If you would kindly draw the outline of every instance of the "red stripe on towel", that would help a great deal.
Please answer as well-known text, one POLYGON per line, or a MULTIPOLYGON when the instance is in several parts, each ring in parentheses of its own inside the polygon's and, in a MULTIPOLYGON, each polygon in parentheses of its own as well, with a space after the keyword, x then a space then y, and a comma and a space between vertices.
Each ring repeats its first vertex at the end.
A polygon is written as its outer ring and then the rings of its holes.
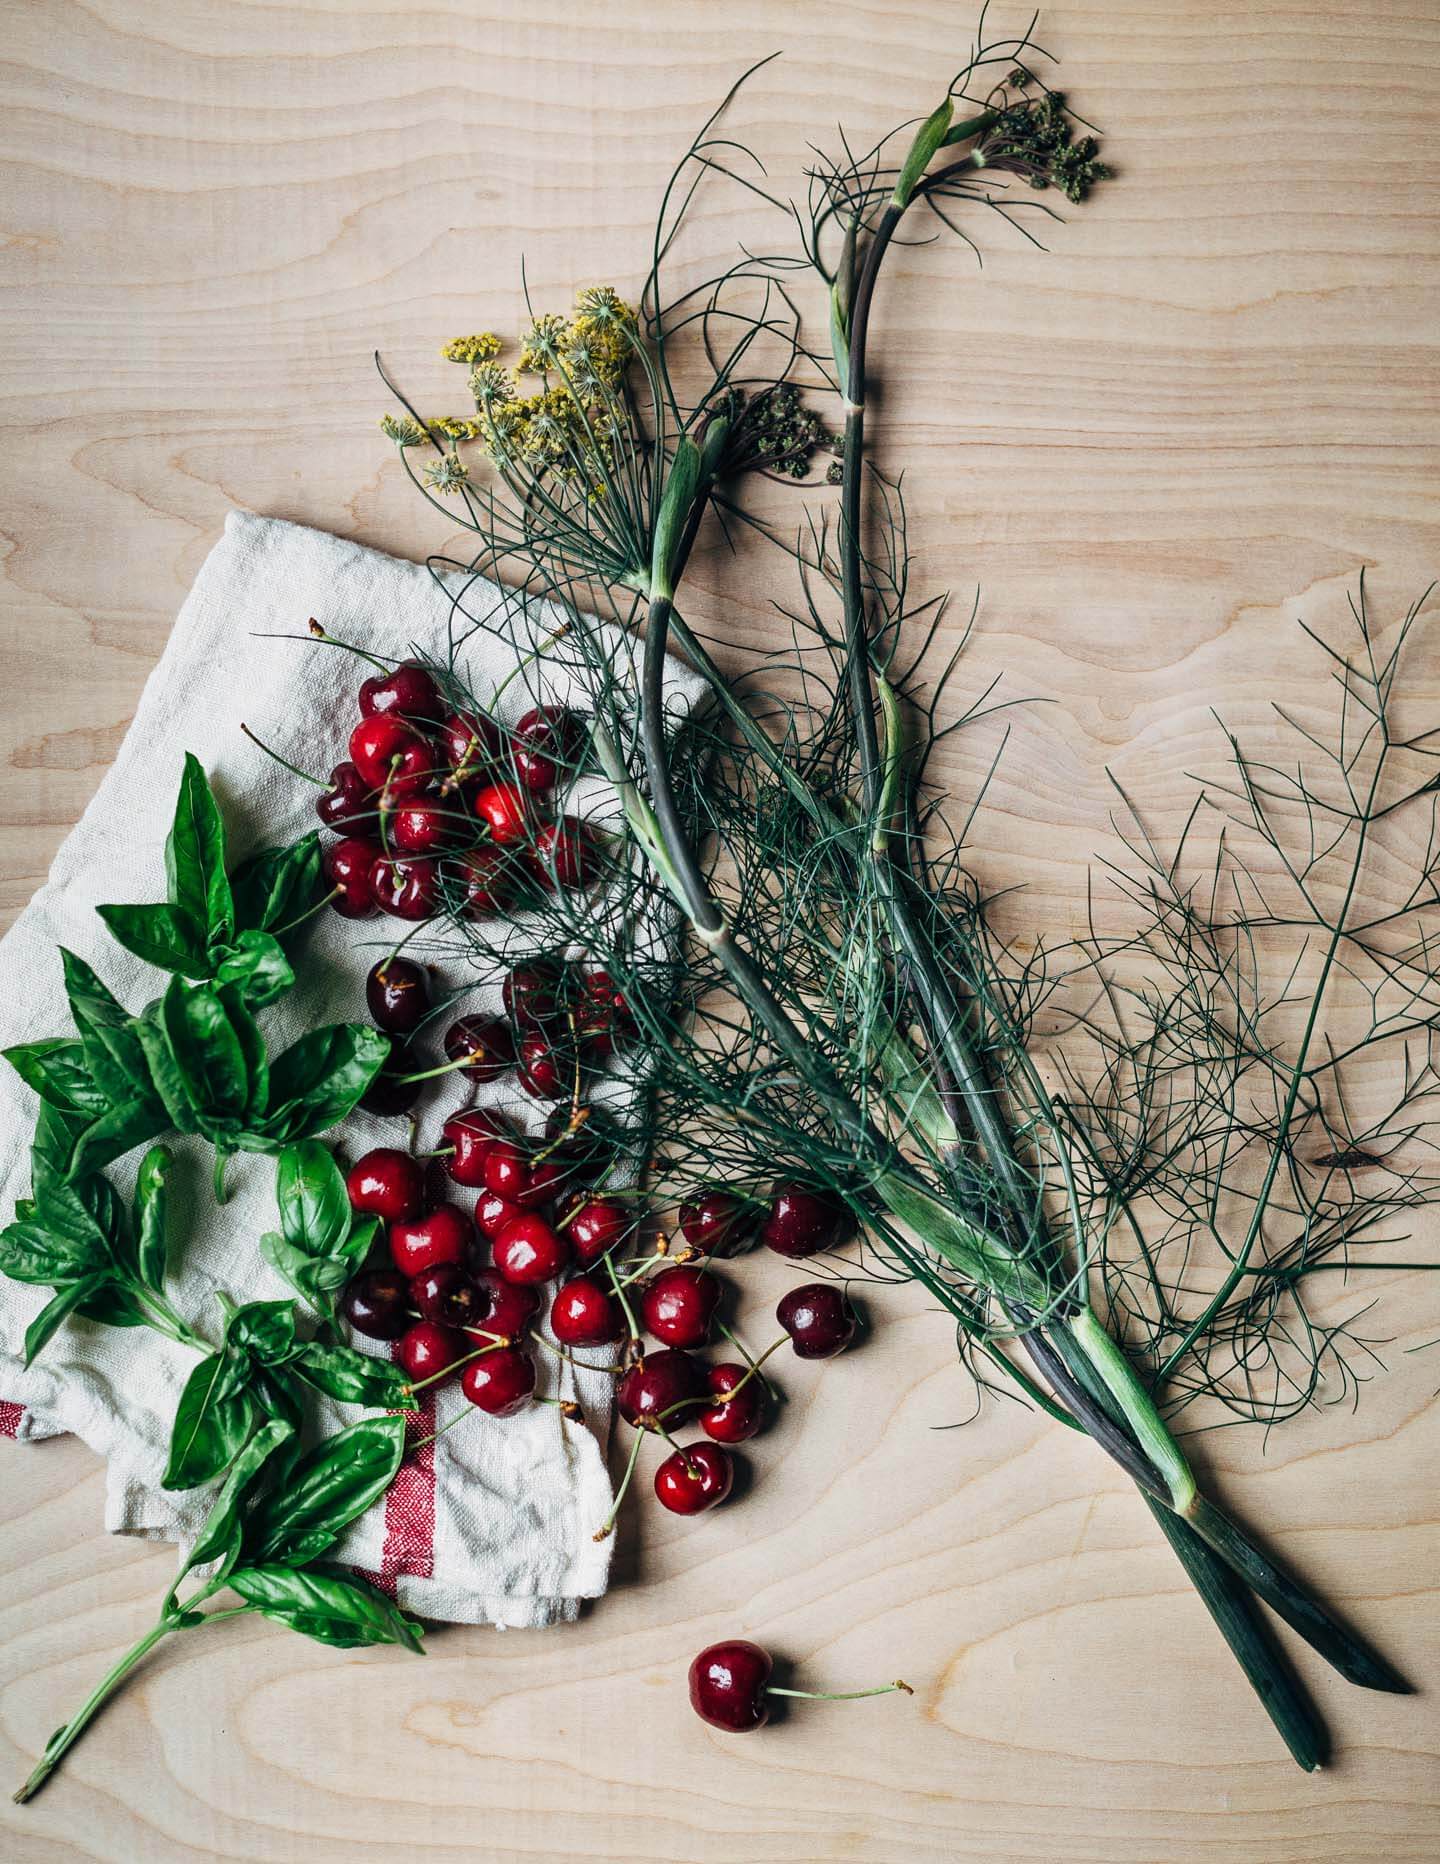
POLYGON ((0 1437, 16 1439, 25 1415, 24 1407, 13 1402, 0 1401, 0 1437))
MULTIPOLYGON (((436 1506, 435 1445, 431 1442, 408 1453, 385 1497, 385 1532, 379 1571, 363 1575, 390 1597, 395 1596, 397 1576, 433 1577, 436 1506)), ((405 1413, 407 1444, 420 1443, 436 1431, 436 1395, 433 1388, 420 1394, 420 1410, 405 1413)))

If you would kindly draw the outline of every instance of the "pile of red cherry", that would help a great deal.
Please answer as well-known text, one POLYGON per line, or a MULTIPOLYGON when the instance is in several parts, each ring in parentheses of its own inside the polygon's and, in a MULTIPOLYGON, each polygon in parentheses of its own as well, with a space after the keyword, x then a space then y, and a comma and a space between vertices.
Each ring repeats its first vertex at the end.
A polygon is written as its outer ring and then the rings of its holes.
POLYGON ((489 917, 524 899, 526 891, 585 888, 597 877, 600 849, 589 826, 573 815, 546 813, 546 800, 583 759, 587 733, 580 715, 552 704, 534 707, 507 729, 479 710, 451 708, 432 673, 416 662, 404 662, 388 674, 369 677, 359 687, 360 718, 349 736, 349 759, 336 765, 316 806, 321 822, 341 835, 323 857, 333 907, 345 917, 361 918, 380 910, 407 921, 426 921, 446 908, 447 880, 462 912, 489 917))

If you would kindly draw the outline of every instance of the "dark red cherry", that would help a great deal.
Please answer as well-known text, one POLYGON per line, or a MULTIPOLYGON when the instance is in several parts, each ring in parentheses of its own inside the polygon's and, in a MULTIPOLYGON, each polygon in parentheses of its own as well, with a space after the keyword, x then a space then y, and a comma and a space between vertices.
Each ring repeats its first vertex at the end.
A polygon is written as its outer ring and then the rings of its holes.
POLYGON ((454 1327, 474 1325, 486 1310, 486 1302, 458 1262, 444 1262, 417 1274, 410 1286, 411 1299, 424 1319, 454 1327))
POLYGON ((616 1402, 622 1416, 636 1428, 673 1427, 682 1416, 695 1408, 705 1393, 705 1375, 703 1365, 684 1351, 664 1349, 646 1354, 626 1372, 617 1385, 616 1402))
POLYGON ((370 887, 373 898, 384 912, 407 921, 420 921, 430 918, 441 908, 441 898, 438 869, 434 860, 421 857, 390 857, 382 854, 373 862, 370 873, 370 887))
POLYGON ((513 1066, 515 1050, 512 1030, 507 1021, 476 1016, 466 1016, 453 1023, 444 1035, 443 1046, 447 1060, 466 1063, 459 1071, 476 1083, 486 1083, 499 1078, 513 1066))
POLYGON ((467 1214, 454 1205, 442 1204, 424 1217, 392 1223, 389 1230, 389 1244, 392 1257, 398 1270, 412 1279, 441 1264, 463 1264, 473 1233, 473 1222, 467 1214))
POLYGON ((483 786, 469 799, 472 813, 488 832, 491 841, 498 847, 513 847, 525 842, 531 832, 526 793, 514 784, 496 783, 483 786))
POLYGON ((364 781, 354 764, 347 760, 333 767, 328 788, 316 799, 316 812, 322 824, 343 835, 369 838, 379 831, 379 796, 364 781))
POLYGON ((534 1030, 521 1039, 516 1056, 516 1078, 522 1090, 534 1099, 555 1100, 573 1095, 576 1087, 578 1056, 566 1043, 546 1031, 534 1030))
POLYGON ((410 1327, 397 1344, 395 1356, 413 1384, 431 1380, 452 1370, 472 1349, 466 1337, 451 1328, 429 1320, 421 1320, 410 1327))
POLYGON ((323 869, 326 880, 334 890, 330 902, 336 912, 347 918, 367 917, 376 910, 377 904, 371 885, 371 871, 383 852, 377 842, 347 836, 328 848, 323 856, 323 869))
POLYGON ((493 917, 505 910, 514 893, 514 878, 507 858, 500 848, 481 845, 461 856, 456 864, 461 885, 464 890, 464 911, 468 916, 478 918, 493 917))
POLYGON ((394 1041, 390 1052, 378 1073, 372 1077, 358 1104, 366 1112, 381 1118, 400 1118, 409 1114, 420 1097, 424 1083, 412 1077, 424 1066, 406 1045, 394 1041))
POLYGON ((534 1209, 547 1202, 554 1193, 547 1175, 537 1183, 530 1153, 524 1146, 514 1141, 498 1140, 488 1150, 483 1167, 485 1187, 488 1191, 525 1209, 534 1209))
POLYGON ((720 1281, 705 1269, 688 1265, 674 1265, 660 1271, 645 1284, 641 1304, 645 1327, 667 1346, 691 1349, 705 1345, 710 1338, 715 1314, 723 1291, 720 1281))
POLYGON ((433 794, 404 799, 394 810, 389 821, 389 840, 394 849, 405 855, 433 855, 463 844, 474 837, 474 825, 453 800, 433 794))
POLYGON ((613 1294, 592 1276, 579 1275, 564 1283, 556 1293, 550 1311, 550 1325, 555 1337, 563 1346, 578 1347, 615 1343, 623 1336, 625 1325, 623 1310, 613 1294))
POLYGON ((529 790, 537 793, 551 790, 563 775, 574 773, 583 755, 587 734, 584 722, 577 714, 555 705, 544 705, 531 709, 518 720, 511 733, 511 762, 519 781, 529 790))
POLYGON ((441 744, 444 756, 457 783, 467 783, 476 773, 495 763, 500 749, 500 734, 493 722, 485 715, 465 710, 450 713, 444 720, 441 729, 441 744))
POLYGON ((777 1321, 790 1336, 796 1356, 809 1360, 827 1359, 840 1353, 852 1342, 858 1327, 858 1320, 842 1286, 832 1282, 818 1282, 793 1289, 781 1299, 776 1310, 777 1321))
POLYGON ((484 1109, 473 1108, 462 1110, 448 1118, 442 1128, 442 1147, 453 1148, 445 1169, 453 1182, 468 1188, 478 1188, 484 1185, 484 1161, 489 1148, 498 1138, 510 1138, 512 1130, 501 1116, 484 1109))
POLYGON ((703 1192, 692 1200, 681 1204, 678 1215, 679 1227, 685 1240, 694 1249, 708 1255, 727 1255, 737 1252, 753 1237, 761 1212, 754 1204, 727 1189, 712 1189, 703 1192))
POLYGON ((366 1003, 371 1018, 380 1029, 403 1037, 412 1034, 428 1013, 430 1006, 429 979, 424 967, 402 956, 388 956, 380 960, 368 973, 366 985, 366 1003))
POLYGON ((747 1640, 731 1640, 709 1646, 691 1662, 688 1678, 690 1703, 696 1714, 712 1726, 733 1733, 754 1731, 765 1725, 769 1714, 767 1691, 773 1668, 772 1659, 762 1648, 747 1640))
POLYGON ((374 1215, 387 1222, 405 1221, 418 1216, 423 1206, 424 1180, 420 1163, 408 1153, 392 1148, 381 1147, 367 1152, 351 1167, 346 1179, 346 1188, 352 1208, 365 1214, 374 1215))
POLYGON ((624 1206, 614 1201, 601 1198, 583 1198, 567 1216, 563 1226, 581 1262, 594 1262, 619 1244, 633 1228, 633 1218, 624 1206))
POLYGON ((580 980, 574 1011, 576 1034, 589 1056, 598 1061, 606 1060, 623 1040, 634 1033, 636 1026, 627 1001, 604 970, 586 973, 580 980))
POLYGON ((727 1451, 716 1444, 701 1442, 676 1450, 656 1468, 654 1483, 656 1498, 672 1513, 689 1516, 707 1511, 726 1499, 733 1485, 733 1464, 727 1451))
POLYGON ((380 1269, 363 1272, 350 1279, 341 1303, 343 1315, 353 1329, 367 1337, 383 1340, 397 1340, 411 1325, 409 1288, 406 1279, 396 1271, 380 1269))
POLYGON ((499 1348, 473 1361, 463 1372, 461 1381, 463 1393, 471 1403, 491 1416, 509 1416, 521 1410, 530 1399, 536 1384, 534 1361, 517 1348, 499 1348))
POLYGON ((747 1368, 732 1361, 709 1367, 706 1377, 711 1399, 697 1420, 704 1433, 717 1442, 732 1444, 746 1441, 758 1434, 764 1423, 766 1393, 764 1383, 758 1375, 750 1376, 747 1368))
POLYGON ((838 1247, 850 1238, 854 1225, 847 1207, 837 1199, 792 1183, 778 1183, 772 1189, 772 1203, 759 1231, 761 1242, 786 1258, 799 1258, 838 1247))
POLYGON ((392 714, 422 726, 434 725, 442 716, 445 705, 433 676, 419 662, 401 662, 386 676, 374 675, 363 681, 359 689, 359 709, 365 717, 392 714))
POLYGON ((362 719, 350 734, 349 754, 363 781, 390 802, 424 791, 435 775, 436 757, 433 745, 410 724, 390 713, 362 719))
POLYGON ((577 890, 591 885, 599 873, 600 855, 592 830, 576 817, 566 815, 538 826, 525 850, 527 862, 534 877, 547 889, 577 890))
POLYGON ((505 1012, 516 1026, 528 1030, 545 1027, 560 1019, 564 1012, 567 977, 566 969, 559 961, 538 960, 516 966, 507 973, 502 985, 502 996, 505 1012))
POLYGON ((500 1274, 510 1281, 531 1285, 551 1280, 564 1271, 571 1259, 570 1245, 553 1228, 537 1215, 528 1211, 501 1229, 494 1243, 494 1263, 500 1274))
POLYGON ((482 1193, 475 1206, 474 1217, 477 1227, 485 1237, 493 1242, 507 1225, 525 1213, 525 1206, 504 1196, 498 1195, 487 1190, 482 1193))
POLYGON ((521 1339, 539 1314, 542 1298, 537 1287, 507 1282, 494 1267, 475 1271, 472 1277, 483 1311, 473 1328, 515 1340, 521 1339))

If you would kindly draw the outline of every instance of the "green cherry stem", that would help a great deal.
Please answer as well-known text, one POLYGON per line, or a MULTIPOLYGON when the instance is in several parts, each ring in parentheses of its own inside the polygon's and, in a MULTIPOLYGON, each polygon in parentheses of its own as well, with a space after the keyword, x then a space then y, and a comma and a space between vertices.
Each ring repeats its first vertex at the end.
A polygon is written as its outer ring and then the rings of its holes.
POLYGON ((847 1692, 827 1692, 799 1690, 767 1685, 764 1694, 796 1699, 838 1701, 856 1700, 898 1692, 914 1695, 913 1688, 901 1678, 891 1683, 867 1689, 847 1692))
POLYGON ((329 786, 326 781, 296 766, 263 740, 246 724, 241 722, 239 730, 269 757, 295 777, 326 790, 329 786))

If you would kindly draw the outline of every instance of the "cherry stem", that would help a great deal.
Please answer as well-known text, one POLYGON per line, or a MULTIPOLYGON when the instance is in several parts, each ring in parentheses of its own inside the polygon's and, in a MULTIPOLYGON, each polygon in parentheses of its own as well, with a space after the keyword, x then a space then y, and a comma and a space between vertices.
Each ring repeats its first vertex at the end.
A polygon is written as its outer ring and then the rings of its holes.
POLYGON ((429 1446, 469 1415, 473 1415, 474 1407, 468 1406, 446 1424, 442 1426, 427 1437, 419 1440, 410 1447, 409 1454, 413 1454, 429 1446))
POLYGON ((242 721, 240 731, 268 756, 295 777, 313 784, 323 790, 328 788, 329 784, 323 779, 301 769, 277 752, 267 744, 242 721))
POLYGON ((637 1431, 631 1449, 624 1474, 618 1488, 610 1511, 602 1525, 593 1536, 595 1541, 602 1541, 612 1533, 625 1495, 633 1477, 644 1433, 637 1431))
POLYGON ((345 890, 337 885, 324 895, 310 907, 290 921, 279 927, 271 929, 271 934, 278 939, 287 935, 306 921, 314 916, 345 890))
POLYGON ((494 1344, 484 1346, 452 1362, 441 1370, 420 1381, 411 1384, 408 1388, 411 1396, 447 1378, 462 1367, 483 1356, 498 1349, 501 1344, 509 1344, 495 1336, 491 1336, 496 1340, 494 1344))
POLYGON ((771 1696, 810 1700, 841 1701, 857 1700, 897 1692, 914 1695, 913 1688, 901 1678, 886 1685, 850 1692, 823 1692, 799 1690, 767 1685, 764 1693, 771 1696))
MULTIPOLYGON (((452 1072, 474 1066, 485 1059, 483 1052, 477 1049, 469 1052, 464 1056, 430 1069, 401 1076, 395 1077, 396 1084, 408 1084, 420 1082, 445 1075, 452 1072)), ((438 1156, 434 1154, 426 1156, 438 1156)))
POLYGON ((387 674, 394 671, 399 662, 389 663, 351 643, 329 634, 312 616, 309 621, 309 639, 339 647, 364 660, 378 671, 387 674))
POLYGON ((756 1359, 752 1357, 741 1341, 722 1321, 719 1326, 725 1335, 748 1362, 748 1369, 740 1381, 725 1394, 726 1401, 737 1393, 753 1378, 759 1377, 760 1381, 773 1396, 773 1388, 760 1370, 763 1364, 790 1339, 789 1334, 783 1334, 756 1359))

